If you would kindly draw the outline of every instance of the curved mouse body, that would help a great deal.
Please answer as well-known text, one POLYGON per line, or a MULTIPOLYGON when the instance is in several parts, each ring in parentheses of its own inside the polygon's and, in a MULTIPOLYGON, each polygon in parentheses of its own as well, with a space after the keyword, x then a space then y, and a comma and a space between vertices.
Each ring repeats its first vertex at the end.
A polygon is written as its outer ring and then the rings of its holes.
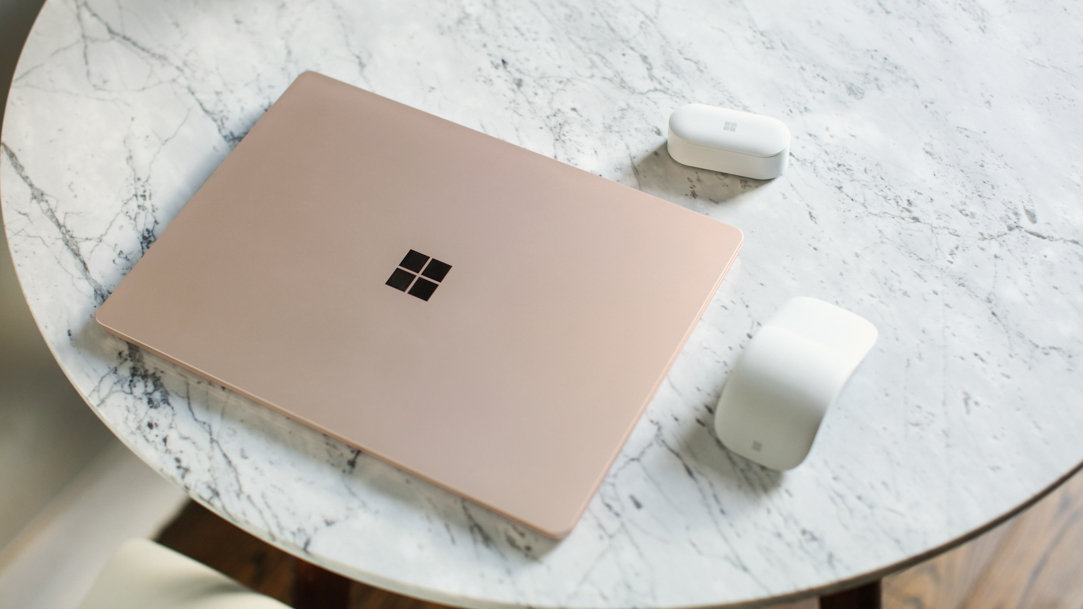
POLYGON ((877 333, 875 326, 860 316, 828 303, 812 298, 800 297, 788 300, 751 340, 737 362, 726 383, 716 411, 715 429, 719 438, 727 448, 766 467, 778 470, 790 469, 800 464, 808 454, 824 416, 852 374, 876 341, 877 333))

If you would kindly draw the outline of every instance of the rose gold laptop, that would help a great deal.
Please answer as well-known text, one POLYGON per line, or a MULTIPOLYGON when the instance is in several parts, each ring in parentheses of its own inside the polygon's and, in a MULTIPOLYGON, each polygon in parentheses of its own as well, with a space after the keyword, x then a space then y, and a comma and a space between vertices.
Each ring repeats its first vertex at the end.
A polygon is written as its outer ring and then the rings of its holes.
POLYGON ((662 200, 318 74, 306 72, 295 81, 207 181, 99 310, 95 319, 109 331, 280 412, 555 538, 566 536, 577 522, 661 380, 737 254, 743 236, 737 229, 662 200))

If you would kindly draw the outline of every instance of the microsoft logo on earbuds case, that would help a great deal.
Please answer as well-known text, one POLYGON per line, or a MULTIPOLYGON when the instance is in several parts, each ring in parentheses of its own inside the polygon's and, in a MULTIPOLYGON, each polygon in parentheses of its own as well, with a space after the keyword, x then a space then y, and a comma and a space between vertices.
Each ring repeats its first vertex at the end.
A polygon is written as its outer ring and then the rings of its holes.
POLYGON ((386 282, 387 285, 425 301, 429 300, 453 266, 411 249, 410 249, 386 282))

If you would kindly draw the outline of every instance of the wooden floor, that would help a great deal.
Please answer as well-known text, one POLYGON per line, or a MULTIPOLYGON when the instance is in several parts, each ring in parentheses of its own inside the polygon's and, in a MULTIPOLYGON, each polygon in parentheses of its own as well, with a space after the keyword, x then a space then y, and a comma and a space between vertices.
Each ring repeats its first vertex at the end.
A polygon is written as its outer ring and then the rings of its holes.
MULTIPOLYGON (((883 606, 887 609, 1083 609, 1083 473, 1079 474, 1023 513, 974 540, 936 558, 889 577, 883 581, 883 606)), ((191 504, 158 536, 160 542, 219 570, 256 590, 289 604, 294 559, 248 535, 195 504, 191 504)), ((350 590, 350 609, 440 609, 438 606, 354 583, 350 590)), ((771 606, 771 609, 816 609, 816 599, 771 606)))

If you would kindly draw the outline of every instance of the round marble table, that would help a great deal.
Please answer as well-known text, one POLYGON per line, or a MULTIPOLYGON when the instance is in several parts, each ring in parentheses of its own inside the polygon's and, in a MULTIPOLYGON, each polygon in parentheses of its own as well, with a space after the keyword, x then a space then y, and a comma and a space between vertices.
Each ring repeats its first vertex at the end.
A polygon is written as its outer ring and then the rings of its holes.
POLYGON ((361 581, 440 602, 478 607, 693 607, 754 602, 860 583, 952 545, 1018 510, 1083 461, 1080 359, 1083 355, 1083 190, 1079 6, 1063 1, 1034 8, 988 2, 867 7, 853 3, 581 2, 576 1, 433 3, 397 0, 299 3, 48 0, 22 53, 3 125, 0 176, 5 229, 28 303, 59 364, 96 414, 148 465, 227 519, 294 554, 361 581), (306 69, 316 70, 742 227, 747 235, 744 250, 579 525, 561 544, 549 541, 108 336, 91 321, 93 312, 197 188, 294 77, 306 69), (772 473, 725 451, 709 429, 721 385, 749 336, 786 298, 816 296, 861 313, 880 328, 880 340, 825 421, 808 461, 788 474, 772 473), (782 178, 763 184, 676 165, 664 150, 669 111, 692 100, 779 116, 793 130, 792 162, 782 178))

